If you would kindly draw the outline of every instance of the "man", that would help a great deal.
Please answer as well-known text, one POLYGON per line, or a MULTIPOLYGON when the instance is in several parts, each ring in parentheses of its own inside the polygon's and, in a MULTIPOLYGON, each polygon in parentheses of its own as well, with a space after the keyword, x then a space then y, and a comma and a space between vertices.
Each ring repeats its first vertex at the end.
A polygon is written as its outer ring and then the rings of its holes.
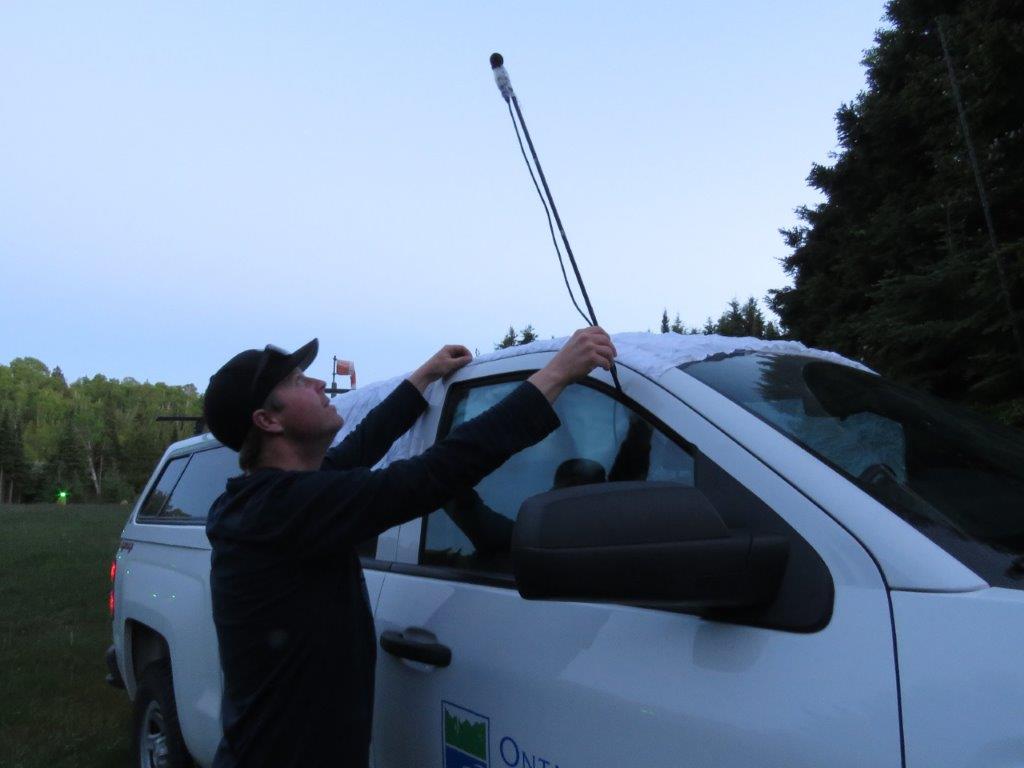
POLYGON ((213 549, 211 565, 212 604, 224 677, 222 708, 223 738, 214 761, 215 768, 367 768, 371 735, 376 636, 356 547, 360 542, 439 507, 461 489, 472 487, 516 452, 541 440, 560 424, 551 405, 568 383, 581 379, 598 365, 608 370, 616 353, 607 333, 596 327, 577 331, 549 363, 491 409, 460 426, 421 455, 372 472, 371 468, 427 407, 421 394, 429 383, 457 371, 472 359, 465 346, 445 346, 411 375, 337 447, 327 450, 343 421, 324 394, 324 382, 303 374, 318 352, 316 339, 290 355, 273 347, 239 353, 212 376, 204 400, 204 413, 214 437, 237 451, 245 474, 228 480, 226 492, 213 503, 206 529, 213 549))

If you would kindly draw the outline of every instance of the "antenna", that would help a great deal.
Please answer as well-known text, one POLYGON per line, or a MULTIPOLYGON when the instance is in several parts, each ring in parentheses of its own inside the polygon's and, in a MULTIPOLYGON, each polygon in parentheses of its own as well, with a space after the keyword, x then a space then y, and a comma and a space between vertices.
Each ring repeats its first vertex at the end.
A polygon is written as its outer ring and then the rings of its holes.
MULTIPOLYGON (((489 60, 501 96, 506 102, 523 156, 535 186, 537 182, 523 146, 519 130, 520 125, 524 135, 544 191, 543 195, 537 190, 548 218, 548 222, 556 252, 571 300, 585 321, 593 325, 598 325, 598 321, 562 223, 520 107, 516 94, 512 88, 508 74, 504 67, 504 59, 500 53, 493 53, 489 60), (580 308, 569 284, 558 243, 555 239, 551 221, 552 214, 588 312, 584 314, 580 308)), ((613 361, 610 371, 614 383, 621 395, 622 389, 617 374, 616 366, 613 361)))

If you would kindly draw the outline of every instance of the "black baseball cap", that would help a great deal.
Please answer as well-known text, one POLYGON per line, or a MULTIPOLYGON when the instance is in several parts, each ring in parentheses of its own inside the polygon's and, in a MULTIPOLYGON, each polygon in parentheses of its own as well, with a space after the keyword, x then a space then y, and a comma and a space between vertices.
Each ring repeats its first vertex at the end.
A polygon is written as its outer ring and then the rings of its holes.
POLYGON ((252 425, 252 413, 261 408, 272 390, 296 368, 306 370, 318 354, 318 340, 315 338, 292 353, 269 344, 262 350, 252 349, 241 352, 232 358, 211 376, 204 398, 203 409, 206 422, 214 436, 223 444, 237 451, 241 448, 252 425))

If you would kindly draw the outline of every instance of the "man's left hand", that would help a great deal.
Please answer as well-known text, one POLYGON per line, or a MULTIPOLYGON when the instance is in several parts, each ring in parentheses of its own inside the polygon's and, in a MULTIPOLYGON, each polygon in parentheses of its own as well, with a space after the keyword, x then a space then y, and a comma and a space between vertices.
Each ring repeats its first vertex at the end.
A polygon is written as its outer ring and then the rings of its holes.
POLYGON ((422 394, 428 384, 447 376, 462 368, 472 360, 472 355, 468 349, 461 345, 445 345, 414 372, 408 379, 422 394))

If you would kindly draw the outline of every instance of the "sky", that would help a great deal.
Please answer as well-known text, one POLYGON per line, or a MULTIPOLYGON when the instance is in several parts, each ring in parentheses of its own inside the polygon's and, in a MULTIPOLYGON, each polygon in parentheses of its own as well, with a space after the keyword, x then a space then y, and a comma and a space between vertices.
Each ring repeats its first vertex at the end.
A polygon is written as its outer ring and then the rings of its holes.
POLYGON ((862 55, 883 23, 883 2, 871 2, 420 2, 34 2, 0 5, 0 364, 26 355, 62 369, 68 380, 95 375, 198 386, 235 352, 271 343, 290 349, 318 336, 322 352, 310 372, 329 378, 332 356, 354 360, 361 383, 411 371, 446 342, 489 352, 509 327, 532 324, 542 337, 564 336, 583 324, 568 299, 543 214, 487 63, 492 51, 501 51, 599 319, 609 332, 657 330, 663 307, 692 326, 721 313, 730 298, 758 297, 789 283, 778 261, 789 253, 777 229, 796 224, 795 208, 821 200, 805 183, 809 170, 836 150, 834 111, 865 87, 862 55))

